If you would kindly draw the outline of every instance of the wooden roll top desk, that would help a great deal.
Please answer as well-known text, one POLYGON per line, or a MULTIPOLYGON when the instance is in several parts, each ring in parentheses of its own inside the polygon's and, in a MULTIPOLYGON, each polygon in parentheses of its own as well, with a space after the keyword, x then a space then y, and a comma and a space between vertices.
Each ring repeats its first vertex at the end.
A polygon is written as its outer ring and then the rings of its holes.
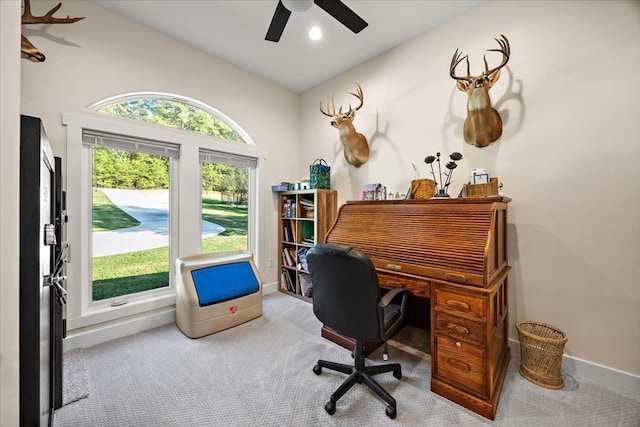
POLYGON ((507 261, 506 246, 507 205, 510 199, 501 197, 416 200, 362 201, 348 202, 340 207, 336 221, 326 235, 325 242, 349 245, 368 255, 376 268, 381 287, 389 289, 399 287, 411 290, 414 295, 430 299, 431 365, 432 369, 431 390, 489 419, 494 418, 509 360, 507 279, 510 268, 507 261))

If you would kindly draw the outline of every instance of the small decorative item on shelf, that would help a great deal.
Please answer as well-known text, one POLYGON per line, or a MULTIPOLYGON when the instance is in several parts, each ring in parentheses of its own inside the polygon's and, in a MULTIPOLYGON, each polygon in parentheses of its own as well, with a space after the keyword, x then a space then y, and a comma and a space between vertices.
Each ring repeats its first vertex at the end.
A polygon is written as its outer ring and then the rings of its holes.
POLYGON ((416 179, 411 181, 411 185, 410 196, 411 199, 428 199, 432 197, 436 194, 436 181, 429 179, 416 179))
POLYGON ((497 177, 491 177, 488 183, 472 184, 470 183, 465 185, 465 189, 466 197, 473 198, 482 197, 499 196, 499 185, 497 177))
POLYGON ((371 184, 367 184, 361 189, 360 194, 360 200, 386 200, 387 198, 386 187, 379 183, 373 183, 371 184))
POLYGON ((452 161, 448 162, 445 166, 450 172, 442 172, 440 157, 442 155, 438 151, 435 156, 429 156, 424 159, 424 162, 430 166, 432 175, 436 184, 436 192, 434 197, 450 197, 447 192, 450 184, 453 171, 457 166, 457 162, 463 158, 462 153, 454 152, 449 156, 452 161), (437 162, 438 170, 438 176, 436 176, 433 165, 434 162, 437 162))
POLYGON ((324 159, 316 159, 312 165, 310 165, 310 182, 309 184, 311 189, 331 189, 330 178, 330 167, 324 159))
POLYGON ((281 182, 280 184, 274 185, 272 187, 272 191, 275 192, 287 191, 289 189, 288 187, 289 183, 287 182, 281 182))

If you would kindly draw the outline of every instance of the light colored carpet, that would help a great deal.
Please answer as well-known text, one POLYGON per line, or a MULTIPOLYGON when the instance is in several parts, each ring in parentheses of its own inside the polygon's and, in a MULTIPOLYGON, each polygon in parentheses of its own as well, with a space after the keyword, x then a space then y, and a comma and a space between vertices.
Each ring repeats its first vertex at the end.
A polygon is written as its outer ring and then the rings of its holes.
POLYGON ((88 377, 85 364, 84 349, 75 349, 67 352, 63 356, 63 380, 62 384, 63 388, 62 394, 63 400, 63 405, 69 404, 86 397, 89 395, 88 377))
MULTIPOLYGON (((390 373, 377 376, 378 381, 397 399, 397 418, 391 421, 385 414, 385 404, 365 386, 358 384, 341 399, 333 416, 326 414, 324 406, 330 395, 344 381, 344 375, 326 370, 318 377, 311 370, 318 358, 347 363, 352 361, 349 352, 320 336, 320 324, 315 318, 310 304, 278 293, 264 296, 263 316, 234 328, 195 340, 187 338, 173 325, 167 325, 83 350, 91 395, 56 410, 55 426, 107 427, 112 426, 293 426, 519 426, 640 426, 640 398, 618 392, 578 378, 565 377, 566 387, 562 390, 548 390, 532 384, 519 375, 516 361, 511 361, 494 423, 431 392, 429 356, 423 352, 403 351, 394 345, 390 346, 391 360, 402 363, 403 379, 397 380, 390 373)), ((372 363, 381 363, 381 348, 370 355, 372 363)))

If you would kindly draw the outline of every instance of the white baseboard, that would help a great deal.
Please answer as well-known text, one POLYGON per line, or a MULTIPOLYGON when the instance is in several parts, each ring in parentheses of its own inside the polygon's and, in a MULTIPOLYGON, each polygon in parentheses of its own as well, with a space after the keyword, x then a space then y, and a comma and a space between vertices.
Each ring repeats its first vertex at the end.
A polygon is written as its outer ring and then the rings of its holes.
MULTIPOLYGON (((563 354, 562 370, 567 374, 594 382, 607 387, 613 388, 619 391, 629 393, 640 397, 640 376, 574 357, 563 354)), ((512 357, 520 360, 520 343, 516 340, 510 338, 510 348, 512 357)))
POLYGON ((278 282, 274 282, 267 284, 263 284, 262 289, 263 295, 274 293, 278 291, 278 282))

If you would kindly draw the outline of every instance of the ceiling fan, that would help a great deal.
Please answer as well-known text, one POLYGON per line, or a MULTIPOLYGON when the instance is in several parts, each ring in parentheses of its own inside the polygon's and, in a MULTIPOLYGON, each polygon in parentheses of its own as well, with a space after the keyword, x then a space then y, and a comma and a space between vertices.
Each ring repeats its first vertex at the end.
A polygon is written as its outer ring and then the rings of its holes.
POLYGON ((340 0, 279 0, 274 14, 266 35, 264 40, 275 42, 279 41, 289 18, 292 12, 303 12, 309 9, 314 3, 355 33, 362 31, 369 24, 358 15, 340 0))

